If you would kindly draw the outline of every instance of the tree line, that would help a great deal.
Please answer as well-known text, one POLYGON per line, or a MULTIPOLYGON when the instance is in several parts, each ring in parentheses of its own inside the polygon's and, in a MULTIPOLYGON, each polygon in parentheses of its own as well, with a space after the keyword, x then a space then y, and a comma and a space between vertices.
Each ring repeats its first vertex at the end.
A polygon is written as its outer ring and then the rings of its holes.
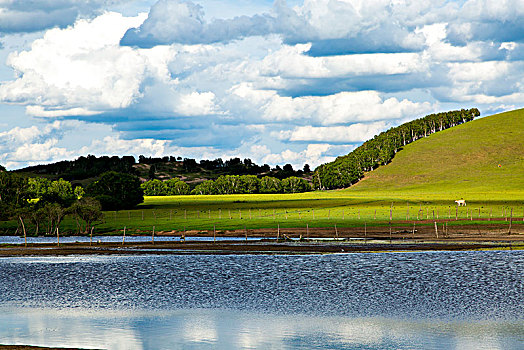
POLYGON ((131 174, 150 179, 156 178, 156 173, 161 172, 174 177, 181 174, 198 173, 205 173, 209 179, 222 175, 267 175, 282 179, 287 177, 308 175, 311 171, 309 165, 305 164, 303 169, 296 170, 289 164, 272 168, 268 164, 258 165, 250 159, 231 158, 227 160, 220 158, 209 160, 203 159, 199 161, 192 158, 183 158, 179 156, 147 157, 140 155, 137 162, 134 156, 105 156, 97 157, 93 155, 79 157, 75 160, 58 162, 49 164, 32 166, 17 170, 15 172, 28 175, 32 173, 38 176, 46 176, 56 178, 62 178, 66 180, 76 182, 83 180, 97 177, 108 171, 131 174), (141 165, 147 165, 145 174, 141 165))
POLYGON ((372 171, 382 165, 388 164, 403 146, 434 133, 472 120, 481 114, 476 107, 468 110, 464 109, 428 115, 382 132, 366 142, 345 156, 338 157, 335 161, 321 165, 315 169, 313 176, 313 186, 317 189, 329 189, 346 188, 356 183, 363 177, 365 172, 372 171))
POLYGON ((207 180, 197 185, 194 189, 190 190, 190 186, 178 179, 172 179, 165 181, 161 181, 157 179, 151 180, 146 182, 141 185, 145 195, 151 196, 174 195, 184 195, 188 194, 201 195, 234 194, 282 193, 295 193, 311 191, 312 187, 308 181, 302 178, 292 176, 281 180, 275 177, 266 176, 259 178, 254 175, 223 175, 214 180, 207 180))

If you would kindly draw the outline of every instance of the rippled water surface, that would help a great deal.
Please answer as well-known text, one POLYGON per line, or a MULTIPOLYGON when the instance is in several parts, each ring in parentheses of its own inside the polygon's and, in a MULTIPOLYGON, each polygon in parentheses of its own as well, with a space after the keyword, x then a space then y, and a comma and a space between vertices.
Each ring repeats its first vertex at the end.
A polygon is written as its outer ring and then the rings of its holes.
POLYGON ((113 349, 238 348, 397 349, 464 349, 523 349, 524 342, 524 251, 502 252, 448 252, 285 256, 149 256, 6 258, 0 259, 0 343, 72 346, 113 349))

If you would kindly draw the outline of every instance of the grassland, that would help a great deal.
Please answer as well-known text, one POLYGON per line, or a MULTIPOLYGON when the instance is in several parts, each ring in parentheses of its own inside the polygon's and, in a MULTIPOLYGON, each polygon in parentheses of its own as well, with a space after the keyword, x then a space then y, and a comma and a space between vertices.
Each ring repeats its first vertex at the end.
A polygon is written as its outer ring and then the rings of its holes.
MULTIPOLYGON (((433 227, 434 222, 451 226, 462 226, 495 225, 507 227, 512 216, 513 232, 524 232, 524 120, 524 109, 483 118, 437 133, 409 145, 399 152, 390 164, 367 174, 363 180, 351 188, 343 190, 295 194, 146 197, 145 202, 132 211, 106 212, 104 221, 98 225, 95 232, 121 234, 125 226, 128 233, 149 234, 154 230, 179 234, 185 231, 194 234, 215 229, 219 234, 228 230, 294 228, 335 228, 352 228, 375 227, 389 229, 390 221, 396 228, 409 227, 415 222, 419 226, 433 227), (456 207, 454 200, 464 198, 467 202, 467 207, 456 207)), ((62 231, 75 231, 76 225, 72 219, 66 219, 62 226, 62 231)), ((2 223, 4 233, 14 232, 17 223, 2 223)))

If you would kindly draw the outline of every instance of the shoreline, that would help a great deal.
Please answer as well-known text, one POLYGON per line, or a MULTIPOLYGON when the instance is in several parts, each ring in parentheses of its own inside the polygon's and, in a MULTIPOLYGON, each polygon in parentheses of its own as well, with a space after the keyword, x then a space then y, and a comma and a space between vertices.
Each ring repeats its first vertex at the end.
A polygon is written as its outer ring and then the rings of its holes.
POLYGON ((365 253, 440 251, 470 251, 493 250, 524 250, 524 241, 521 236, 516 239, 458 240, 439 240, 433 239, 421 240, 381 239, 358 240, 341 239, 335 240, 285 240, 267 239, 244 241, 203 241, 169 242, 161 241, 153 242, 124 243, 107 242, 88 244, 90 243, 62 243, 58 246, 51 243, 31 243, 26 246, 18 244, 0 244, 0 257, 35 256, 105 255, 214 255, 269 255, 278 254, 293 255, 316 254, 365 253))

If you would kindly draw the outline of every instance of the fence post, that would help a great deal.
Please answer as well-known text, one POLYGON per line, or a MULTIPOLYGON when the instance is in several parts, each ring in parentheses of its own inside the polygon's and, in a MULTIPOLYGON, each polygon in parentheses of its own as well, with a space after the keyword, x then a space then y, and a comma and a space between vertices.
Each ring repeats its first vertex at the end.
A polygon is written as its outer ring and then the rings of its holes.
POLYGON ((124 226, 123 234, 123 238, 122 245, 126 244, 125 243, 126 230, 126 226, 124 226))
POLYGON ((155 226, 153 226, 152 235, 152 244, 154 244, 154 240, 155 230, 155 226))
POLYGON ((19 216, 20 221, 23 229, 24 237, 25 247, 27 247, 27 239, 25 227, 23 220, 21 216, 19 216))
POLYGON ((511 234, 512 222, 512 218, 513 208, 511 208, 510 215, 510 220, 508 234, 511 234))
POLYGON ((309 227, 307 223, 306 225, 306 236, 309 241, 309 227))

